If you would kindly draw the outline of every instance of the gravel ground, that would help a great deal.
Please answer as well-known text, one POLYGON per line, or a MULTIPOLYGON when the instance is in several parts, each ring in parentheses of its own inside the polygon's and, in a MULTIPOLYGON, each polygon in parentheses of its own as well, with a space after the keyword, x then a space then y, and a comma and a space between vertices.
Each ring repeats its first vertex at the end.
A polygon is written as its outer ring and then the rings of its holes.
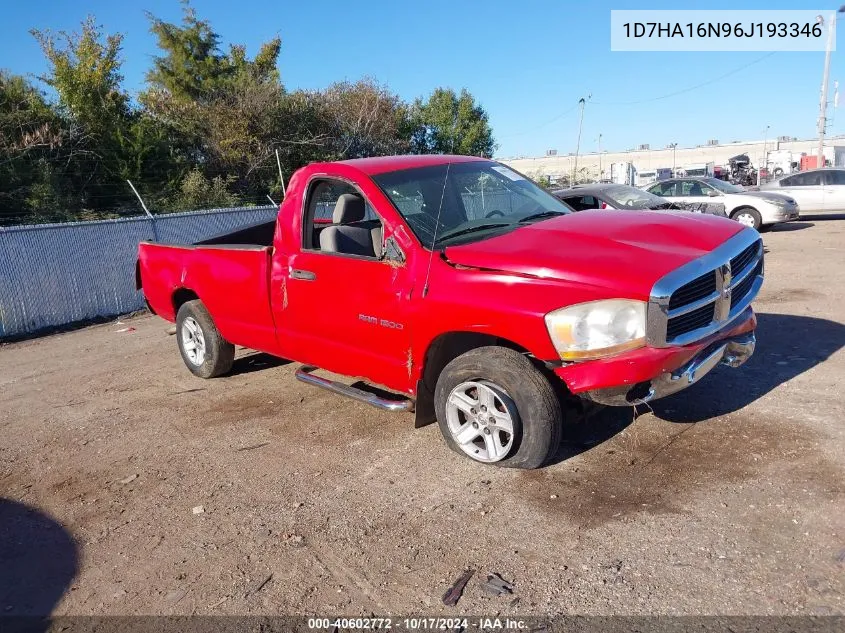
POLYGON ((608 410, 569 429, 555 465, 530 473, 477 465, 447 450, 435 424, 415 431, 410 415, 385 413, 294 381, 295 365, 241 349, 231 376, 203 382, 186 371, 162 319, 145 316, 0 347, 0 569, 0 612, 74 614, 551 614, 845 614, 845 432, 843 428, 845 261, 842 248, 845 218, 794 222, 764 235, 768 279, 756 305, 759 315, 758 352, 741 370, 718 368, 700 384, 635 416, 633 410, 608 410), (444 607, 440 597, 465 568, 478 569, 457 607, 444 607), (514 596, 487 597, 478 584, 491 571, 514 583, 514 596))

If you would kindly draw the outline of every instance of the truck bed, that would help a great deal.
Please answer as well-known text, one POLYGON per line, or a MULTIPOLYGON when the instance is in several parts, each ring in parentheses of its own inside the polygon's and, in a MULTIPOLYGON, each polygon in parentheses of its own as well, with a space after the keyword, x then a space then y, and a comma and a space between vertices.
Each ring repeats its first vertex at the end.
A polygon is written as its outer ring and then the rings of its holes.
MULTIPOLYGON (((233 237, 255 228, 250 227, 212 240, 232 239, 231 243, 204 243, 188 246, 178 246, 144 242, 139 244, 138 280, 152 311, 171 322, 176 320, 177 306, 187 298, 199 298, 205 305, 222 335, 233 344, 272 352, 276 347, 275 330, 270 305, 269 284, 271 247, 257 244, 246 244, 242 236, 233 237)), ((258 237, 263 236, 260 229, 253 234, 258 237)))
POLYGON ((218 245, 256 246, 267 247, 272 246, 273 242, 276 224, 276 219, 251 225, 235 231, 215 236, 195 243, 200 246, 209 245, 218 245))

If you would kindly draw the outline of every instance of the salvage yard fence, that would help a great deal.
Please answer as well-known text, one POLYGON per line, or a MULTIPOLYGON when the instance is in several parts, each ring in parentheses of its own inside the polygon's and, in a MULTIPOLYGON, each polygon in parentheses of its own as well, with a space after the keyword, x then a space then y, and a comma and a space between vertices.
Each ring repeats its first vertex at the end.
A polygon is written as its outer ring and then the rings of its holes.
POLYGON ((275 205, 211 210, 73 223, 0 227, 0 339, 21 336, 77 322, 109 317, 144 308, 143 295, 135 289, 135 266, 139 241, 149 240, 175 244, 189 244, 256 223, 272 220, 278 211, 275 205))

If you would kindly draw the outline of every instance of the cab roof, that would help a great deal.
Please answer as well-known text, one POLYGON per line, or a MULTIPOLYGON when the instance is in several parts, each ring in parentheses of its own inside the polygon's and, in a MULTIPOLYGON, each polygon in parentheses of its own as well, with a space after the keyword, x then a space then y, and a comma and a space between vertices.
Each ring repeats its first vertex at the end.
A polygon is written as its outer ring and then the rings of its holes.
POLYGON ((407 169, 440 165, 451 163, 478 162, 490 162, 490 159, 471 156, 457 155, 430 154, 426 155, 407 155, 376 157, 346 160, 338 162, 353 167, 370 176, 378 174, 407 169))

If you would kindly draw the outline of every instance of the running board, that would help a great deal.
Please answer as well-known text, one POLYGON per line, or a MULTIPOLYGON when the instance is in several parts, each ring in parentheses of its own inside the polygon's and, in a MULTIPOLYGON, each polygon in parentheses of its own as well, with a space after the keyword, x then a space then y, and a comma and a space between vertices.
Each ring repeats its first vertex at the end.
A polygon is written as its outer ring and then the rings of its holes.
POLYGON ((311 373, 319 369, 315 366, 305 365, 296 370, 295 375, 296 379, 311 385, 319 387, 340 395, 352 398, 380 409, 396 412, 414 410, 414 400, 393 400, 382 398, 376 395, 350 385, 316 376, 311 373))

